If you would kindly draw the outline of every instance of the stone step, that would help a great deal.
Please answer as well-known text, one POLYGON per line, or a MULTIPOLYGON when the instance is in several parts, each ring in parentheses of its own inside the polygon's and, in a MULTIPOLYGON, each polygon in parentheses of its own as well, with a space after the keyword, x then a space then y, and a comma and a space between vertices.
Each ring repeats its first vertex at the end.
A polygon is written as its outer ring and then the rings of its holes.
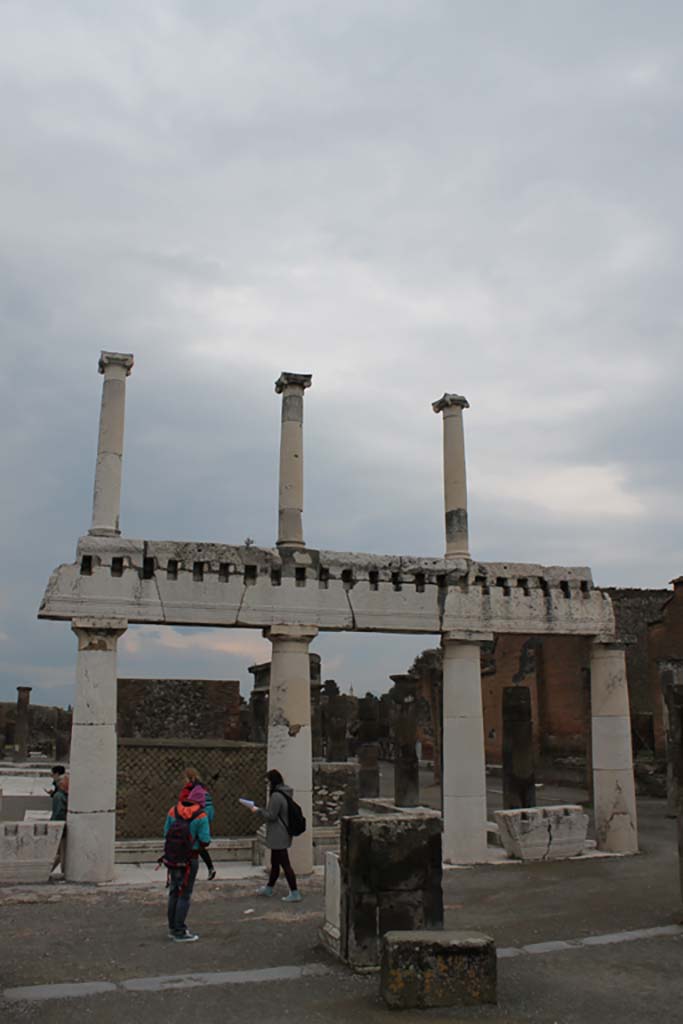
MULTIPOLYGON (((115 845, 115 863, 141 863, 156 862, 163 851, 163 837, 158 839, 132 839, 118 840, 115 845)), ((225 838, 217 837, 212 840, 209 850, 213 861, 217 862, 234 861, 245 861, 253 863, 254 837, 225 838)))

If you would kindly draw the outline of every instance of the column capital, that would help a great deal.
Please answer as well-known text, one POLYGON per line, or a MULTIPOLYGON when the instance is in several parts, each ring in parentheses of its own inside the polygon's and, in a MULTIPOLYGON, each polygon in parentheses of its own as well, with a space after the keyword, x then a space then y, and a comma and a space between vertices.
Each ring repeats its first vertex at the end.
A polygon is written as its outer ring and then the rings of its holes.
POLYGON ((134 358, 133 354, 127 353, 121 353, 105 351, 101 351, 98 366, 98 373, 106 375, 108 369, 115 367, 125 369, 125 376, 129 376, 134 364, 134 358))
POLYGON ((469 408, 469 403, 465 397, 454 393, 444 393, 443 397, 432 403, 433 412, 438 413, 453 408, 457 408, 464 409, 469 408))
POLYGON ((128 629, 128 621, 124 619, 113 618, 107 619, 101 619, 90 617, 81 617, 72 619, 71 627, 78 639, 78 651, 114 651, 119 637, 128 629))
POLYGON ((634 637, 625 637, 618 639, 613 636, 598 636, 592 638, 592 649, 596 651, 603 650, 625 651, 627 647, 637 642, 634 637))
POLYGON ((315 639, 319 632, 318 627, 310 625, 294 625, 276 624, 263 630, 263 636, 272 642, 276 640, 287 640, 304 642, 309 643, 315 639))
POLYGON ((298 387, 303 390, 311 386, 312 382, 312 374, 301 374, 283 371, 278 379, 275 383, 275 389, 276 393, 281 394, 286 387, 298 387))
POLYGON ((446 642, 454 642, 475 643, 492 642, 494 638, 493 632, 488 632, 473 630, 455 630, 442 633, 442 640, 446 642))

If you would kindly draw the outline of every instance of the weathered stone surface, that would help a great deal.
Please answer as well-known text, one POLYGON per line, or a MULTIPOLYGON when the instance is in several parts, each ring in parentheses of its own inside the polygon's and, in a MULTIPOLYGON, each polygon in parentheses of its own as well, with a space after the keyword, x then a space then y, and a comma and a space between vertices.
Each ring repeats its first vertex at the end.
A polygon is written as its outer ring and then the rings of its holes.
POLYGON ((339 854, 332 852, 326 852, 324 861, 325 871, 324 879, 325 889, 325 917, 323 927, 320 932, 320 937, 327 948, 336 955, 340 956, 341 928, 341 871, 339 854))
POLYGON ((376 968, 379 963, 381 935, 387 930, 442 927, 443 921, 441 839, 441 820, 438 814, 429 812, 402 815, 343 818, 340 851, 341 873, 341 917, 340 956, 357 969, 376 968))
POLYGON ((359 766, 352 763, 313 762, 313 826, 336 825, 343 816, 358 814, 359 792, 359 766))
POLYGON ((559 805, 545 807, 498 811, 494 814, 502 843, 508 855, 525 861, 554 860, 565 859, 580 854, 585 846, 588 818, 580 805, 559 805))
POLYGON ((390 1008, 419 1008, 492 1004, 497 1002, 497 964, 494 940, 486 935, 474 932, 452 931, 391 931, 386 933, 383 941, 380 990, 383 999, 390 1008))
POLYGON ((393 712, 391 721, 395 752, 394 769, 394 800, 397 807, 414 807, 419 805, 419 764, 416 751, 417 728, 416 681, 411 675, 402 674, 390 676, 395 685, 390 693, 393 705, 393 712))
POLYGON ((485 630, 498 633, 563 634, 613 637, 614 619, 610 598, 594 588, 589 568, 549 567, 533 564, 467 562, 463 559, 362 554, 310 549, 263 548, 178 541, 151 541, 90 535, 79 539, 76 563, 60 566, 51 576, 39 612, 39 618, 68 619, 85 615, 110 616, 112 611, 133 623, 267 627, 274 624, 313 624, 322 629, 430 633, 458 630, 485 630), (91 558, 91 574, 81 573, 83 557, 91 558), (121 559, 121 575, 112 575, 112 560, 121 559), (145 579, 144 560, 154 572, 145 579), (296 569, 305 570, 305 579, 297 579, 296 569), (395 589, 396 573, 403 579, 399 589, 395 589))
POLYGON ((64 822, 10 822, 0 824, 0 883, 39 883, 48 881, 51 870, 64 829, 64 822))
POLYGON ((239 717, 239 680, 165 679, 143 679, 119 678, 117 689, 117 734, 119 738, 174 738, 240 740, 239 717))

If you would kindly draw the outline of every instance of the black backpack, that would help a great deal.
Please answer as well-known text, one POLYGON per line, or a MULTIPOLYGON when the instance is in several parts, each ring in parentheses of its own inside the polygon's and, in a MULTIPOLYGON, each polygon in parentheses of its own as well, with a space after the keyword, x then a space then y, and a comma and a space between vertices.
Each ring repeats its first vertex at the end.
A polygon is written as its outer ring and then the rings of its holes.
POLYGON ((306 820, 300 805, 296 802, 286 793, 281 790, 279 790, 286 799, 288 808, 288 823, 287 825, 281 817, 282 822, 290 836, 295 837, 303 834, 306 830, 306 820))
POLYGON ((194 839, 192 835, 190 826, 192 822, 204 812, 200 809, 194 813, 190 819, 183 818, 178 815, 177 810, 165 838, 164 851, 161 861, 169 868, 176 868, 188 866, 192 858, 194 839))

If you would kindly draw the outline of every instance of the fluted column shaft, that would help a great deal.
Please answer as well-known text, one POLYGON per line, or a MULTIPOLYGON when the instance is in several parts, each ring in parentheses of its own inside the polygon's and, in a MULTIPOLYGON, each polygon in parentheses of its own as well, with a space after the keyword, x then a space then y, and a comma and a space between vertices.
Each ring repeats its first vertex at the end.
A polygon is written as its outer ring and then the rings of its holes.
POLYGON ((451 634, 443 634, 442 639, 443 661, 443 776, 442 783, 444 828, 443 841, 444 859, 447 863, 464 864, 486 861, 487 852, 487 823, 485 757, 480 661, 480 643, 451 634))
POLYGON ((469 557, 466 469, 463 419, 462 411, 470 405, 463 396, 447 393, 432 405, 434 411, 443 413, 443 445, 446 557, 469 557))
POLYGON ((124 432, 126 379, 133 367, 133 355, 102 351, 98 368, 104 376, 101 404, 97 458, 94 488, 91 534, 109 536, 119 534, 120 505, 124 432))
POLYGON ((278 546, 305 547, 302 522, 304 485, 303 472, 303 406, 304 390, 311 385, 312 377, 306 374, 282 373, 275 385, 276 392, 282 395, 281 441, 280 446, 279 483, 278 546))
POLYGON ((294 792, 294 798, 301 806, 307 821, 307 831, 301 836, 294 838, 290 854, 293 867, 298 874, 310 874, 313 868, 312 754, 309 645, 319 631, 315 627, 281 626, 276 625, 264 631, 264 635, 272 642, 272 652, 270 678, 267 769, 277 769, 294 792))
POLYGON ((624 649, 619 643, 594 643, 591 656, 592 759, 595 827, 598 849, 612 852, 633 853, 638 852, 638 839, 629 700, 624 649))
POLYGON ((117 710, 117 642, 128 626, 125 620, 74 619, 71 627, 79 640, 70 757, 70 778, 65 871, 67 880, 81 882, 109 882, 114 876, 115 826, 117 768, 116 726, 117 710))

